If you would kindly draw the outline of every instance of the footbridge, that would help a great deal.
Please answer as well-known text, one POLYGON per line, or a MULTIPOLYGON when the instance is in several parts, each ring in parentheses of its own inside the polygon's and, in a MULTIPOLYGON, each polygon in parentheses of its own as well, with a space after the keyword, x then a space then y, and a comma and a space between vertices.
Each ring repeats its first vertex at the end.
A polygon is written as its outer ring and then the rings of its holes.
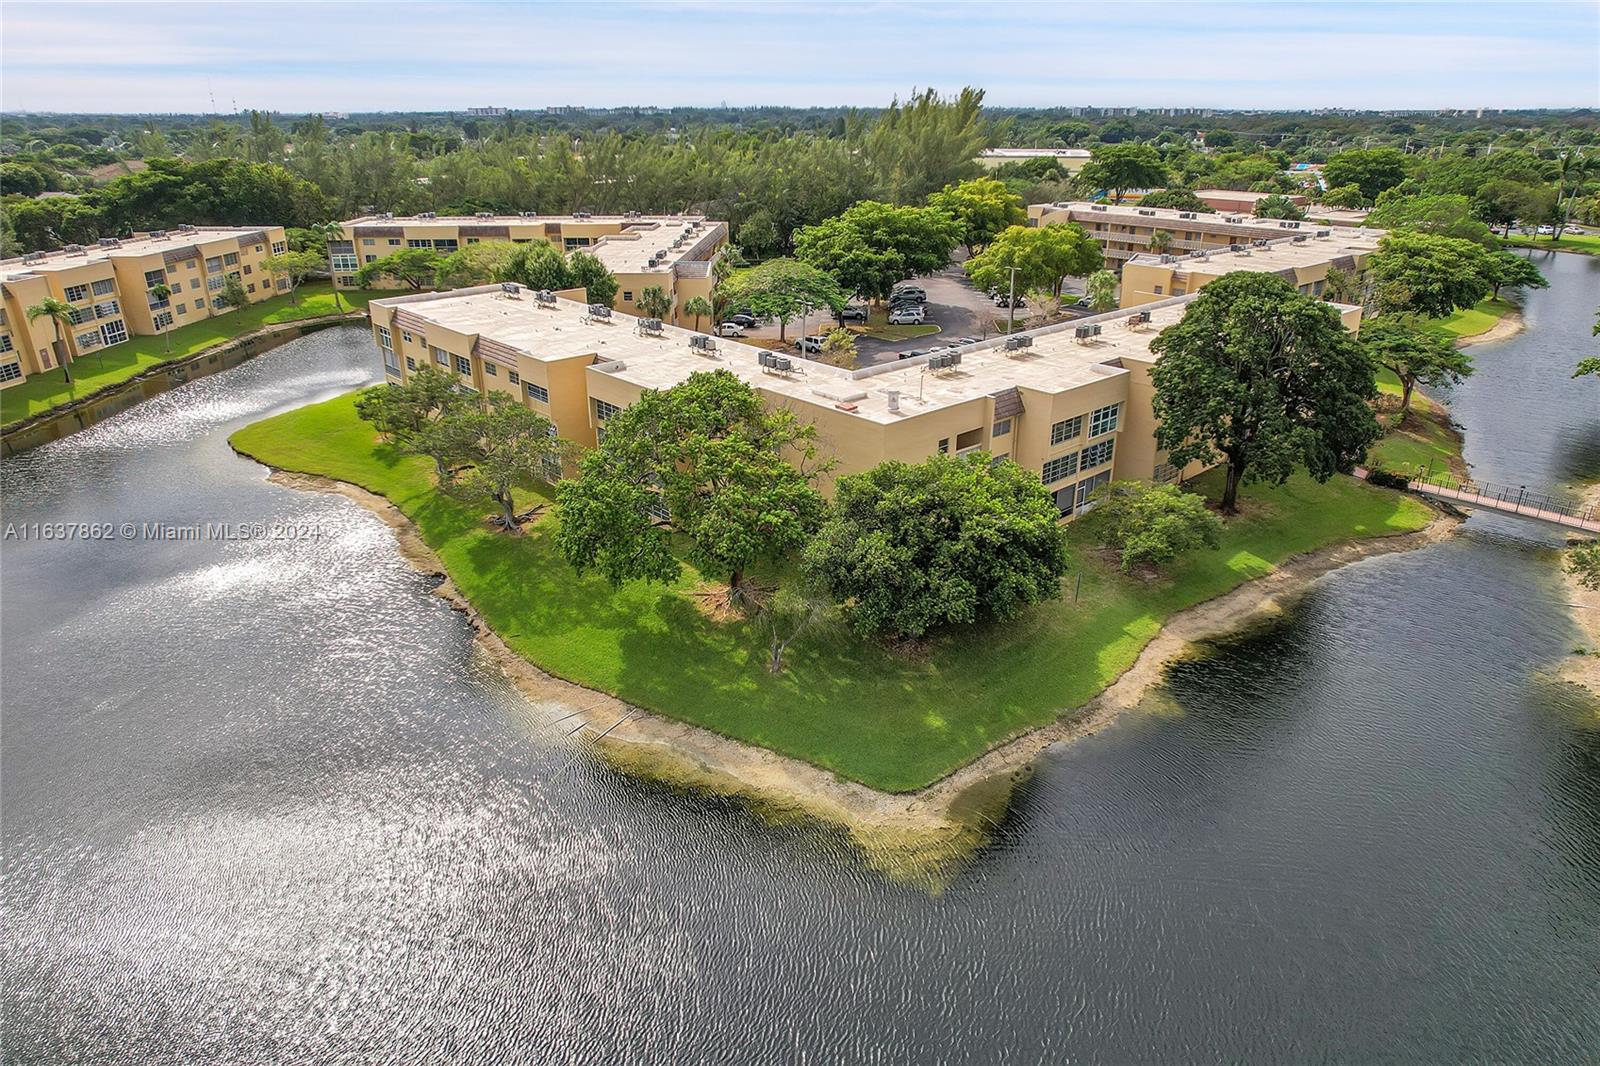
MULTIPOLYGON (((1521 485, 1515 486, 1474 481, 1439 472, 1407 481, 1409 491, 1447 502, 1459 507, 1487 510, 1520 517, 1567 529, 1600 535, 1600 508, 1569 501, 1555 494, 1521 485)), ((1368 471, 1357 467, 1356 475, 1365 479, 1368 471)))

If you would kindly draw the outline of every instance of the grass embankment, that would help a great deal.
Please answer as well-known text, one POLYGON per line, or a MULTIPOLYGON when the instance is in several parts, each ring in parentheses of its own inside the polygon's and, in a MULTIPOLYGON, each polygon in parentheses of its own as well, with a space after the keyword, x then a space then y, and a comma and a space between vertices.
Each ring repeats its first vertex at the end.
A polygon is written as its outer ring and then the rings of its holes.
POLYGON ((1419 392, 1413 392, 1411 413, 1402 427, 1394 425, 1393 411, 1398 405, 1401 389, 1399 380, 1386 369, 1378 374, 1380 420, 1388 427, 1385 435, 1369 449, 1368 463, 1412 477, 1426 471, 1433 481, 1441 477, 1464 477, 1466 470, 1462 452, 1463 440, 1444 407, 1419 392))
POLYGON ((764 667, 763 635, 753 622, 713 623, 684 594, 701 582, 690 572, 673 589, 637 581, 614 591, 599 577, 578 577, 551 544, 559 514, 549 514, 519 539, 487 530, 481 512, 437 493, 427 459, 398 456, 354 416, 352 394, 255 423, 232 436, 235 448, 275 467, 348 481, 385 496, 413 520, 458 587, 513 650, 551 673, 667 715, 807 761, 880 790, 902 793, 926 786, 1008 738, 1085 703, 1129 667, 1169 615, 1269 572, 1283 558, 1346 540, 1416 530, 1427 524, 1431 512, 1415 499, 1341 477, 1321 486, 1302 476, 1279 488, 1254 487, 1246 493, 1245 514, 1229 523, 1221 550, 1197 552, 1154 581, 1124 577, 1091 549, 1076 552, 1083 571, 1081 595, 1040 606, 1011 625, 973 629, 932 643, 921 656, 901 656, 837 628, 804 636, 789 650, 787 671, 774 677, 764 667))
MULTIPOLYGON (((71 364, 74 381, 69 387, 58 368, 34 375, 24 382, 0 392, 0 425, 9 425, 120 383, 154 366, 187 357, 266 326, 324 316, 337 312, 330 282, 302 284, 297 292, 298 304, 291 303, 289 296, 278 296, 230 313, 176 328, 164 336, 133 336, 119 345, 83 354, 71 364)), ((364 310, 368 301, 385 293, 340 291, 343 310, 364 310)), ((37 325, 50 337, 50 325, 42 320, 37 325)))
POLYGON ((1448 317, 1427 321, 1426 328, 1456 339, 1478 336, 1493 328, 1505 315, 1521 311, 1517 305, 1501 297, 1488 297, 1471 308, 1458 310, 1448 317))
POLYGON ((1549 236, 1530 236, 1516 235, 1500 238, 1506 245, 1543 250, 1557 250, 1592 255, 1600 255, 1600 234, 1564 234, 1559 240, 1549 236))

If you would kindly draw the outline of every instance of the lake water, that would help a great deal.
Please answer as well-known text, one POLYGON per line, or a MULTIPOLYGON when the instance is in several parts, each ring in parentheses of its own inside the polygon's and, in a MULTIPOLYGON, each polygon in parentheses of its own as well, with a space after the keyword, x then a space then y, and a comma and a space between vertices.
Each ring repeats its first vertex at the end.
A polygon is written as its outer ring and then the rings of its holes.
MULTIPOLYGON (((831 831, 768 825, 736 803, 676 794, 614 774, 565 740, 560 707, 529 705, 476 649, 469 629, 396 554, 389 529, 347 500, 280 488, 225 446, 232 428, 375 379, 370 338, 356 329, 324 332, 154 400, 0 469, 6 522, 283 522, 321 529, 316 541, 5 543, 0 819, 4 834, 4 1041, 6 1062, 849 1062, 1459 1060, 1600 1062, 1600 708, 1547 675, 1577 639, 1562 603, 1552 532, 1505 517, 1475 518, 1449 543, 1351 566, 1320 583, 1282 625, 1176 667, 1166 688, 1107 732, 1047 753, 990 847, 938 898, 883 881, 831 831)), ((1545 485, 1600 478, 1600 383, 1570 381, 1600 294, 1600 261, 1546 254, 1552 289, 1529 296, 1527 334, 1474 351, 1481 371, 1452 397, 1480 477, 1545 485)))

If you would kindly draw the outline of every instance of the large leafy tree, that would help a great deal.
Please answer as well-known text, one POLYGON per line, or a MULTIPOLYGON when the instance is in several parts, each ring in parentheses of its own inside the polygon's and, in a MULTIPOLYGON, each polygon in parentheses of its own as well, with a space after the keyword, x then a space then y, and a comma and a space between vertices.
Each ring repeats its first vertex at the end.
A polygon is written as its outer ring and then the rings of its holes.
POLYGON ((404 248, 362 265, 355 274, 356 285, 363 288, 369 288, 381 277, 390 277, 418 292, 433 284, 442 258, 431 250, 419 248, 404 248))
POLYGON ((571 271, 561 251, 549 242, 531 241, 515 245, 509 257, 499 270, 495 280, 518 282, 534 290, 556 290, 575 287, 571 271))
POLYGON ((1514 289, 1533 288, 1548 288, 1550 283, 1526 255, 1507 250, 1498 250, 1490 254, 1489 266, 1492 295, 1498 297, 1503 286, 1514 289))
POLYGON ((1506 236, 1510 235, 1511 227, 1520 220, 1525 223, 1536 224, 1548 218, 1555 212, 1556 194, 1552 187, 1518 181, 1507 178, 1497 178, 1486 182, 1479 187, 1472 201, 1477 216, 1490 226, 1502 226, 1506 236))
POLYGON ((1116 202, 1120 203, 1126 190, 1142 188, 1157 188, 1166 184, 1169 172, 1157 148, 1144 144, 1130 143, 1112 145, 1095 149, 1089 162, 1079 174, 1083 181, 1111 191, 1116 202))
POLYGON ((1140 201, 1141 206, 1172 209, 1189 212, 1216 213, 1215 209, 1197 196, 1193 190, 1179 186, 1158 190, 1144 197, 1140 201))
POLYGON ((1408 229, 1436 235, 1472 241, 1485 247, 1493 247, 1496 242, 1488 226, 1479 218, 1472 201, 1464 195, 1430 195, 1396 196, 1387 193, 1365 219, 1367 225, 1390 229, 1408 229))
POLYGON ((1332 155, 1324 165, 1322 175, 1325 183, 1331 189, 1355 184, 1367 202, 1375 201, 1380 193, 1400 184, 1406 177, 1406 155, 1399 150, 1391 148, 1349 150, 1332 155))
POLYGON ((1397 420, 1403 422, 1409 411, 1414 390, 1418 384, 1435 387, 1458 383, 1473 372, 1472 361, 1467 352, 1456 347, 1451 338, 1423 328, 1410 316, 1380 316, 1363 325, 1359 340, 1375 364, 1391 371, 1400 381, 1402 394, 1397 420))
POLYGON ((1358 185, 1351 184, 1330 188, 1320 195, 1319 202, 1328 208, 1357 209, 1370 206, 1370 202, 1364 195, 1358 185))
POLYGON ((451 437, 439 428, 459 423, 457 416, 472 406, 470 395, 462 390, 455 376, 429 364, 412 373, 405 384, 383 384, 363 390, 356 398, 355 409, 358 417, 372 425, 377 432, 406 454, 426 455, 434 460, 436 476, 442 486, 453 478, 451 448, 444 443, 451 437))
POLYGON ((1117 481, 1102 487, 1095 495, 1095 507, 1084 521, 1099 535, 1103 543, 1119 553, 1121 568, 1126 573, 1140 566, 1156 567, 1169 563, 1184 553, 1203 546, 1217 548, 1223 524, 1207 507, 1204 498, 1171 484, 1153 484, 1137 481, 1117 481))
POLYGON ((467 405, 448 413, 450 436, 460 449, 451 457, 462 469, 443 485, 448 493, 462 499, 490 504, 495 508, 494 521, 504 532, 518 533, 521 521, 516 502, 517 492, 551 480, 559 471, 565 449, 555 434, 553 423, 505 392, 490 392, 481 405, 467 405))
POLYGON ((1011 268, 1017 267, 1016 286, 1018 293, 1038 289, 1060 295, 1064 277, 1087 277, 1103 267, 1104 259, 1099 247, 1076 222, 1035 227, 1013 227, 1003 232, 981 253, 968 261, 965 267, 968 276, 979 289, 1009 291, 1011 268))
POLYGON ((619 286, 616 278, 607 269, 595 255, 583 251, 575 251, 567 258, 572 287, 584 287, 589 303, 611 305, 615 299, 619 286))
POLYGON ((1425 317, 1445 317, 1458 308, 1473 307, 1489 293, 1493 268, 1487 250, 1472 241, 1410 231, 1395 231, 1381 239, 1368 268, 1379 313, 1412 313, 1425 317))
POLYGON ((804 555, 805 571, 837 601, 851 626, 861 633, 919 637, 938 627, 1014 618, 1025 606, 1058 596, 1068 557, 1058 511, 1035 472, 1023 470, 1008 459, 993 464, 986 454, 960 457, 937 456, 917 465, 894 461, 840 479, 828 519, 804 555))
POLYGON ((475 286, 498 280, 505 280, 501 276, 518 250, 518 246, 509 241, 484 241, 479 243, 466 245, 443 257, 436 269, 434 282, 436 289, 445 290, 475 286))
POLYGON ((813 226, 799 228, 793 235, 796 258, 833 275, 845 290, 876 299, 886 298, 898 282, 910 276, 930 274, 946 266, 963 229, 960 223, 943 211, 935 208, 901 207, 876 201, 861 201, 838 216, 813 226))
POLYGON ((805 544, 821 520, 824 504, 811 482, 824 466, 818 459, 814 426, 801 423, 788 408, 768 410, 751 387, 726 370, 695 374, 665 391, 646 391, 636 403, 608 419, 600 445, 582 459, 579 475, 557 487, 562 519, 556 541, 569 561, 580 570, 599 569, 614 585, 632 579, 674 580, 680 567, 669 547, 669 533, 654 522, 664 506, 672 527, 686 539, 688 560, 702 573, 729 574, 730 598, 742 597, 745 572, 758 561, 782 558, 805 544))
POLYGON ((1006 228, 1027 223, 1027 213, 1022 197, 1013 192, 1002 180, 984 177, 949 186, 928 196, 928 206, 944 211, 961 225, 960 239, 970 255, 974 254, 1006 228))
POLYGON ((291 304, 298 304, 297 289, 303 278, 327 268, 328 260, 324 254, 309 251, 290 251, 268 256, 262 260, 261 268, 274 277, 288 279, 291 304))
POLYGON ((1372 363, 1329 305, 1298 292, 1287 280, 1266 273, 1234 272, 1207 285, 1189 306, 1183 319, 1160 334, 1150 346, 1160 357, 1152 370, 1158 446, 1168 451, 1169 462, 1180 468, 1192 462, 1226 462, 1222 511, 1236 513, 1239 486, 1246 480, 1284 481, 1302 465, 1319 481, 1353 467, 1379 432, 1370 404, 1377 394, 1372 363))
POLYGON ((735 307, 748 306, 758 317, 776 317, 780 324, 780 340, 784 337, 788 322, 801 315, 826 308, 836 313, 846 305, 846 295, 832 275, 807 263, 791 259, 775 259, 730 276, 721 291, 724 301, 735 307))

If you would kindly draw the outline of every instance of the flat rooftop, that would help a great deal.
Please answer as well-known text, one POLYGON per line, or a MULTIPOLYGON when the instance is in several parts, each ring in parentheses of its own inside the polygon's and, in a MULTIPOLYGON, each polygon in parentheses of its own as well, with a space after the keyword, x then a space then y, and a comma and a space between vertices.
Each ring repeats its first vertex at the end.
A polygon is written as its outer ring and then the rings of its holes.
POLYGON ((1168 208, 1141 207, 1136 204, 1103 204, 1076 201, 1031 205, 1039 213, 1066 213, 1072 221, 1143 225, 1170 223, 1172 229, 1195 228, 1195 224, 1221 224, 1251 230, 1260 230, 1262 236, 1277 236, 1286 230, 1304 231, 1317 229, 1316 223, 1308 220, 1300 222, 1298 227, 1280 225, 1281 220, 1256 218, 1252 215, 1224 212, 1193 212, 1191 218, 1179 217, 1190 213, 1168 208))
POLYGON ((1308 267, 1373 252, 1386 230, 1340 227, 1330 231, 1327 236, 1317 236, 1318 230, 1304 235, 1304 239, 1296 241, 1293 236, 1273 236, 1264 248, 1253 244, 1244 245, 1237 251, 1222 249, 1191 254, 1175 253, 1166 256, 1150 253, 1139 253, 1127 261, 1132 264, 1170 266, 1179 272, 1200 267, 1274 272, 1308 267))
POLYGON ((176 250, 211 241, 255 235, 264 235, 265 227, 232 227, 204 226, 180 230, 159 231, 118 240, 115 244, 91 244, 26 255, 0 261, 0 275, 8 278, 36 272, 68 269, 123 256, 137 257, 176 250))
POLYGON ((341 221, 340 226, 352 226, 360 224, 404 225, 527 225, 546 223, 637 223, 706 220, 705 216, 672 214, 646 214, 637 212, 541 215, 535 212, 524 213, 459 215, 416 215, 404 216, 382 213, 365 215, 341 221))
POLYGON ((961 348, 962 364, 949 370, 924 371, 927 356, 848 371, 788 354, 794 371, 782 374, 761 366, 762 349, 727 339, 715 339, 716 351, 707 355, 689 346, 689 337, 705 335, 667 325, 657 334, 641 334, 636 317, 614 312, 606 320, 588 320, 585 304, 557 298, 553 304, 540 303, 526 290, 514 299, 493 286, 474 289, 373 301, 373 307, 394 307, 428 323, 493 340, 539 361, 594 355, 598 370, 643 388, 667 389, 695 372, 725 369, 770 394, 824 407, 854 403, 853 415, 882 424, 991 395, 1016 386, 1054 393, 1126 372, 1116 362, 1123 357, 1149 360, 1149 344, 1162 329, 1178 321, 1192 296, 1178 297, 1131 310, 1126 309, 1031 331, 1032 347, 1007 353, 1004 336, 961 348), (1102 333, 1086 343, 1075 338, 1076 326, 1100 324, 1102 333), (888 410, 888 391, 899 391, 899 413, 888 410), (1128 325, 1146 310, 1152 316, 1149 324, 1128 325))
POLYGON ((1202 199, 1209 197, 1251 201, 1255 202, 1270 196, 1283 195, 1305 199, 1305 194, 1297 192, 1288 194, 1267 192, 1258 192, 1218 189, 1198 189, 1193 192, 1198 197, 1202 199))
POLYGON ((710 259, 710 248, 719 243, 726 230, 724 222, 708 222, 703 216, 665 219, 632 220, 621 232, 600 237, 589 249, 612 273, 670 272, 678 262, 710 259))
POLYGON ((1089 150, 1077 148, 990 148, 982 150, 979 154, 980 158, 1030 159, 1035 158, 1090 158, 1092 154, 1089 150))

